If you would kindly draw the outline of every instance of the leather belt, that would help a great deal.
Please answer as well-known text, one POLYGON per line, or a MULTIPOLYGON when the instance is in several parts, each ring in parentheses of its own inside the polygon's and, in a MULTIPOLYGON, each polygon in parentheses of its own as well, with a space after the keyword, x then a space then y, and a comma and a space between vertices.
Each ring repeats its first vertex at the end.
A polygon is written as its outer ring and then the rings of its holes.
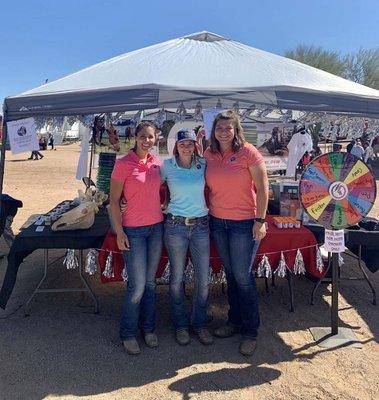
POLYGON ((198 223, 208 221, 208 215, 201 217, 191 217, 177 216, 170 213, 168 213, 167 216, 167 218, 171 219, 172 221, 182 223, 186 225, 187 226, 192 226, 198 223))

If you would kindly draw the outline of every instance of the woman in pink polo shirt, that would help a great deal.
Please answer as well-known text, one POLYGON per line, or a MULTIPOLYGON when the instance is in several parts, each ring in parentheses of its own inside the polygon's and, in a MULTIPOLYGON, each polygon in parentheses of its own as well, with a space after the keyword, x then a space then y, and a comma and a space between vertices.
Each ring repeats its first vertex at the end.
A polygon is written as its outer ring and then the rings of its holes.
POLYGON ((216 116, 211 133, 210 146, 204 154, 207 163, 206 182, 209 189, 209 202, 210 228, 212 237, 223 263, 227 279, 229 311, 227 324, 215 330, 214 335, 223 338, 233 335, 237 331, 241 332, 243 339, 238 350, 245 355, 252 355, 255 350, 259 324, 258 296, 254 277, 251 270, 259 241, 266 235, 265 220, 268 198, 268 180, 263 158, 256 148, 245 141, 238 115, 232 111, 226 111, 216 116))
POLYGON ((112 175, 110 197, 111 210, 118 247, 123 253, 128 273, 128 284, 122 309, 120 325, 120 337, 126 350, 130 354, 140 354, 140 348, 136 338, 139 328, 141 328, 146 344, 150 347, 158 347, 158 340, 155 331, 155 277, 162 249, 163 227, 163 219, 159 194, 161 182, 160 171, 161 164, 160 159, 149 153, 157 138, 157 130, 154 124, 143 120, 137 127, 135 133, 135 145, 126 156, 116 161, 112 175), (120 207, 120 200, 122 196, 127 201, 127 210, 121 214, 120 207))

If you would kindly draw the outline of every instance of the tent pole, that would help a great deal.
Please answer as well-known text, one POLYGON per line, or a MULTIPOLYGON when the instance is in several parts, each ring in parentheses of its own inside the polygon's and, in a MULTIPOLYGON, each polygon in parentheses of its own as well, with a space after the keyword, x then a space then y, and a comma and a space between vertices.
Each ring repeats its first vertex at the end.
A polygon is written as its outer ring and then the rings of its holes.
POLYGON ((3 184, 4 178, 5 162, 6 150, 7 128, 7 107, 5 101, 3 104, 3 126, 1 142, 0 164, 0 195, 4 194, 3 193, 3 184))
POLYGON ((87 187, 88 189, 91 185, 92 168, 93 160, 93 156, 95 152, 96 146, 96 135, 97 131, 96 124, 97 118, 95 117, 93 121, 93 123, 91 135, 91 141, 90 157, 89 166, 88 183, 87 187))
POLYGON ((90 187, 91 185, 92 166, 93 159, 93 155, 95 148, 95 141, 93 137, 92 136, 91 143, 90 157, 89 168, 89 173, 88 186, 86 187, 90 187))

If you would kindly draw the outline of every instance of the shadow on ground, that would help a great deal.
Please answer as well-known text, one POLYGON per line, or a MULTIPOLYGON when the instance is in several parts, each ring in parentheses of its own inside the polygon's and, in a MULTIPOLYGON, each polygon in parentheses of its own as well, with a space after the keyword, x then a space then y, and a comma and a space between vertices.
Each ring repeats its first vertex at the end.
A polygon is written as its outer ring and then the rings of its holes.
MULTIPOLYGON (((33 303, 31 316, 26 318, 18 307, 25 302, 38 282, 42 271, 42 252, 34 252, 21 267, 18 283, 6 311, 0 311, 0 391, 2 399, 42 399, 51 394, 62 396, 66 395, 87 396, 112 392, 122 388, 138 388, 150 383, 156 383, 157 390, 181 394, 184 400, 189 400, 191 394, 207 391, 220 391, 227 392, 272 383, 282 375, 279 363, 291 361, 307 363, 321 351, 314 343, 308 329, 313 326, 328 326, 330 317, 329 306, 323 298, 329 291, 325 286, 321 287, 314 306, 308 305, 312 284, 303 277, 295 277, 295 312, 290 314, 286 281, 281 279, 275 288, 265 295, 263 282, 260 281, 262 326, 257 350, 253 358, 246 358, 238 353, 239 336, 217 341, 215 345, 206 347, 198 343, 194 337, 190 346, 180 347, 175 343, 170 321, 167 287, 158 287, 158 332, 161 346, 157 349, 149 349, 142 345, 142 355, 129 357, 123 350, 118 338, 118 318, 123 295, 123 284, 99 285, 98 277, 90 278, 102 309, 99 315, 92 314, 89 300, 78 295, 40 295, 33 303), (297 330, 303 334, 292 343, 287 337, 297 330)), ((341 285, 342 295, 348 299, 373 332, 378 332, 376 310, 370 303, 370 295, 366 296, 363 283, 345 284, 341 285)), ((225 317, 227 312, 226 301, 220 287, 212 287, 210 299, 211 327, 217 326, 225 317)), ((62 264, 52 268, 49 282, 50 286, 75 285, 76 280, 75 271, 64 271, 62 264)), ((6 264, 3 259, 0 263, 0 282, 4 274, 6 264)), ((351 327, 357 331, 361 328, 357 325, 351 327)))

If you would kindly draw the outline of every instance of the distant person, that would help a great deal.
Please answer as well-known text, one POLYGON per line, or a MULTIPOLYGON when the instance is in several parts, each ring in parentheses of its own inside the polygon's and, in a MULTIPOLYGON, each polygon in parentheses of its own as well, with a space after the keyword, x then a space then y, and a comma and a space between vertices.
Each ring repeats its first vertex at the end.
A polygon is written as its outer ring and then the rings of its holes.
POLYGON ((312 156, 310 152, 306 151, 301 160, 301 163, 303 167, 305 167, 311 162, 312 156))
POLYGON ((260 147, 261 148, 267 147, 266 148, 270 155, 277 155, 282 156, 284 153, 283 149, 284 151, 285 146, 283 144, 279 135, 279 129, 278 127, 274 127, 272 131, 271 137, 263 143, 260 147))
POLYGON ((351 151, 356 141, 354 140, 356 139, 352 139, 347 146, 346 149, 348 153, 351 153, 351 151))
POLYGON ((39 140, 39 144, 40 150, 46 150, 47 148, 47 141, 45 136, 43 135, 42 135, 39 140))
POLYGON ((357 139, 354 144, 350 152, 352 154, 361 159, 363 158, 364 152, 364 148, 363 148, 359 139, 357 139))
POLYGON ((370 144, 366 142, 367 143, 363 143, 364 151, 363 159, 365 163, 370 167, 375 156, 372 146, 370 146, 370 144))
POLYGON ((54 135, 50 133, 48 133, 48 145, 51 146, 51 150, 54 150, 54 135))
POLYGON ((44 156, 38 151, 32 151, 31 156, 27 159, 32 160, 32 159, 35 160, 42 159, 44 156))
POLYGON ((129 143, 132 138, 132 132, 131 127, 127 126, 125 129, 125 143, 129 143))

